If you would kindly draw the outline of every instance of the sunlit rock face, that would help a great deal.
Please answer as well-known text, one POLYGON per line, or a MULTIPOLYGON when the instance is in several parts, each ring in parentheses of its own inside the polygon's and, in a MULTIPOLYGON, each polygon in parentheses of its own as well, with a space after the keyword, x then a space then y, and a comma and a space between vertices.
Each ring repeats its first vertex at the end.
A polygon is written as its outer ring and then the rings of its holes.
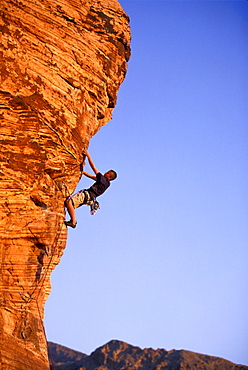
POLYGON ((0 355, 0 369, 49 369, 46 340, 43 326, 44 304, 50 292, 50 273, 59 262, 66 244, 67 232, 64 222, 64 201, 66 196, 74 190, 80 178, 79 164, 82 160, 82 149, 87 147, 90 139, 101 127, 109 121, 116 102, 118 88, 124 79, 130 54, 130 43, 129 20, 117 0, 0 0, 0 67, 1 71, 0 96, 0 239, 1 266, 0 355))

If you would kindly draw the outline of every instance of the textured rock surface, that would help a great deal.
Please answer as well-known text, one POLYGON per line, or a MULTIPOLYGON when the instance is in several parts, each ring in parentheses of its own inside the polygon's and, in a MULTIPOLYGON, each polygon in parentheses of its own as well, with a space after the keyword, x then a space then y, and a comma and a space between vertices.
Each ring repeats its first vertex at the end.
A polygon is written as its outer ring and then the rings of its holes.
POLYGON ((53 268, 58 264, 66 244, 67 230, 63 223, 64 217, 64 200, 68 190, 72 193, 80 177, 79 165, 82 160, 82 149, 87 146, 90 139, 100 128, 110 120, 118 89, 125 76, 130 50, 129 46, 130 38, 128 18, 116 0, 0 0, 0 67, 1 71, 0 98, 0 250, 1 258, 0 369, 49 369, 45 336, 42 320, 45 301, 50 291, 50 275, 53 268))
POLYGON ((155 350, 151 348, 142 349, 120 341, 114 340, 110 342, 94 351, 90 356, 74 351, 62 346, 53 343, 49 343, 50 352, 53 359, 53 365, 50 367, 59 370, 134 370, 171 370, 188 369, 192 370, 196 369, 203 370, 247 370, 248 366, 236 365, 221 358, 205 355, 183 350, 177 350, 167 351, 164 349, 159 349, 155 350))

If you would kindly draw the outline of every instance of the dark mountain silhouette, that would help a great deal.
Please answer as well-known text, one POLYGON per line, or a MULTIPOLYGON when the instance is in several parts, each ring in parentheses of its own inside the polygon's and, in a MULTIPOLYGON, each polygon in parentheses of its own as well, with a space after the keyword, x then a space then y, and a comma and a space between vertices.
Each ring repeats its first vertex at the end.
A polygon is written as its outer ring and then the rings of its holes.
POLYGON ((156 349, 148 348, 142 349, 136 346, 133 346, 121 341, 113 340, 97 349, 89 355, 84 354, 67 348, 63 346, 49 342, 49 350, 51 359, 51 370, 180 370, 189 370, 193 369, 208 370, 248 370, 248 366, 237 365, 227 360, 220 358, 196 353, 184 350, 174 350, 168 351, 164 349, 156 349))

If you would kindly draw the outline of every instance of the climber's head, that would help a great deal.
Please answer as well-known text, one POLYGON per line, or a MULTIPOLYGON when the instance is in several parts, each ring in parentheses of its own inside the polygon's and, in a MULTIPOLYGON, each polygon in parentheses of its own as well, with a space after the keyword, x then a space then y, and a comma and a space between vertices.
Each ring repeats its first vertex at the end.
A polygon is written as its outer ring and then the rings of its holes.
POLYGON ((109 181, 111 181, 117 178, 117 174, 114 170, 111 170, 107 171, 104 175, 109 181))

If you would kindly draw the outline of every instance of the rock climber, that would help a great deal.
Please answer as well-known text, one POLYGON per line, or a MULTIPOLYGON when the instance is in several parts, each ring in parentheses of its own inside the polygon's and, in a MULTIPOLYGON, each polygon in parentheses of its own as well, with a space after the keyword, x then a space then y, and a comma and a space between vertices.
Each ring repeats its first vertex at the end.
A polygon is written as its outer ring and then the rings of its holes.
POLYGON ((70 216, 70 221, 65 221, 65 225, 70 227, 75 228, 77 224, 76 218, 75 209, 83 205, 91 205, 95 203, 96 198, 104 193, 110 185, 110 181, 116 179, 117 173, 113 170, 108 171, 102 175, 96 167, 88 151, 86 150, 82 153, 87 157, 89 165, 95 174, 95 176, 84 171, 83 170, 84 162, 81 166, 82 174, 95 181, 95 182, 91 187, 87 189, 81 190, 73 195, 68 197, 65 202, 65 205, 70 216))

